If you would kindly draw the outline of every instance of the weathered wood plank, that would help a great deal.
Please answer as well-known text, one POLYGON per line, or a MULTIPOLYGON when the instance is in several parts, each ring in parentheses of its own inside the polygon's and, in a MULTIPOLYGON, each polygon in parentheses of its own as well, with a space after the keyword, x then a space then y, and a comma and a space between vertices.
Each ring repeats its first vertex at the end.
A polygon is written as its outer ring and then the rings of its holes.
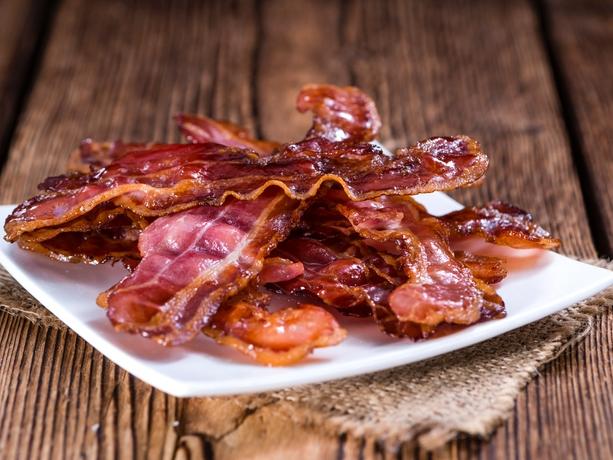
POLYGON ((611 0, 597 1, 550 0, 545 2, 542 10, 556 70, 560 73, 560 85, 567 104, 567 115, 576 144, 576 155, 584 177, 588 209, 595 227, 597 248, 604 255, 613 257, 613 163, 613 93, 613 4, 611 0))
MULTIPOLYGON (((183 109, 236 120, 271 138, 299 137, 309 121, 293 111, 290 102, 301 84, 312 81, 356 83, 375 96, 386 121, 385 142, 399 145, 431 134, 462 131, 480 138, 494 160, 485 187, 460 193, 459 198, 471 202, 502 197, 534 210, 538 219, 565 239, 565 251, 579 255, 594 254, 550 73, 545 58, 534 11, 528 3, 450 2, 265 2, 258 6, 249 2, 139 2, 66 0, 61 6, 44 61, 0 183, 0 199, 7 203, 25 198, 42 176, 61 171, 67 154, 82 137, 139 139, 176 139, 170 114, 183 109)), ((314 430, 299 429, 274 411, 274 404, 257 398, 180 400, 165 395, 129 376, 72 334, 38 329, 0 314, 0 449, 7 457, 104 458, 251 458, 255 456, 347 458, 391 458, 378 444, 355 439, 318 436, 314 430)), ((521 395, 513 418, 498 431, 491 442, 460 439, 433 454, 433 458, 558 458, 568 455, 596 457, 610 453, 610 410, 598 408, 610 395, 612 318, 601 319, 588 341, 552 365, 521 395), (588 441, 595 429, 600 432, 599 447, 588 441)), ((425 453, 407 446, 401 452, 403 458, 428 458, 425 453)))
POLYGON ((7 152, 14 126, 19 115, 20 106, 27 94, 28 87, 36 67, 36 52, 44 38, 48 23, 52 18, 53 2, 46 2, 42 0, 2 0, 0 4, 0 164, 2 163, 7 152))

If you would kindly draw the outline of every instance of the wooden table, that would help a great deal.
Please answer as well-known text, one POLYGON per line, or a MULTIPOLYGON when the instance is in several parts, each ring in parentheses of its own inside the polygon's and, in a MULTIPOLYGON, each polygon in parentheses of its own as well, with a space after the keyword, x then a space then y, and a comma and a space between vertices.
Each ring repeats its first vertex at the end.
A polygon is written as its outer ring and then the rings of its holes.
MULTIPOLYGON (((276 139, 299 138, 309 121, 294 112, 293 101, 299 86, 310 81, 357 85, 376 98, 384 120, 383 141, 393 147, 433 134, 462 132, 480 139, 492 162, 488 178, 483 187, 453 194, 466 204, 497 198, 507 200, 533 211, 538 220, 563 239, 565 253, 585 257, 613 255, 613 1, 580 2, 561 0, 501 2, 489 1, 205 1, 31 0, 0 0, 0 151, 3 167, 0 183, 1 202, 10 204, 30 196, 43 176, 62 171, 67 154, 86 135, 97 139, 178 140, 171 114, 180 111, 197 112, 242 123, 261 136, 276 139)), ((323 438, 280 419, 273 405, 253 408, 240 400, 178 399, 154 390, 108 361, 74 334, 36 327, 3 313, 0 317, 0 458, 33 458, 395 458, 382 447, 344 436, 323 438)), ((512 417, 488 440, 460 438, 434 454, 431 458, 613 459, 613 315, 609 313, 598 319, 590 335, 551 364, 520 394, 512 417)), ((407 446, 396 455, 402 458, 429 458, 427 454, 407 446)))

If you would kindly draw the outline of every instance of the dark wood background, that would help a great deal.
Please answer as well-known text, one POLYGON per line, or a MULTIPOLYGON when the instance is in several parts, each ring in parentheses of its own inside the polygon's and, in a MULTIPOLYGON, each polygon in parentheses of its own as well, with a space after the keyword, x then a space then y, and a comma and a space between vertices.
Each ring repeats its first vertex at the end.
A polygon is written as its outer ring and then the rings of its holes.
MULTIPOLYGON (((564 240, 563 253, 584 257, 613 255, 613 1, 514 1, 228 1, 0 0, 0 200, 9 204, 28 197, 42 177, 62 170, 67 155, 80 139, 177 140, 172 114, 179 111, 198 112, 244 124, 261 136, 284 140, 301 136, 309 119, 294 113, 293 102, 298 88, 307 81, 357 85, 375 97, 384 119, 383 142, 392 147, 430 135, 465 133, 480 139, 493 164, 483 187, 455 193, 462 202, 475 203, 495 198, 507 200, 534 211, 536 218, 564 240)), ((279 418, 274 405, 262 405, 251 399, 176 399, 155 390, 112 364, 74 334, 34 327, 26 321, 0 313, 0 458, 402 458, 613 459, 613 359, 613 314, 599 317, 589 337, 543 369, 518 397, 513 415, 488 440, 460 438, 431 455, 409 445, 396 452, 386 452, 385 446, 332 435, 324 438, 279 418)))

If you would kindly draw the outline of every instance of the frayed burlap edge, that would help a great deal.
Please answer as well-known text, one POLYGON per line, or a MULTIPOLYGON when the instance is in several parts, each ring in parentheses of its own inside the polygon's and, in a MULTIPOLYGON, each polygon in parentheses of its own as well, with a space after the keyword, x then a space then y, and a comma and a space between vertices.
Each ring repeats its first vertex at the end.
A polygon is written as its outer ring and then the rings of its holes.
POLYGON ((36 300, 24 289, 0 266, 0 311, 3 311, 11 315, 24 318, 39 326, 43 326, 52 327, 58 329, 66 328, 66 325, 36 300))
MULTIPOLYGON (((365 437, 367 441, 381 444, 390 450, 402 443, 413 443, 427 450, 436 449, 460 433, 486 437, 511 414, 518 394, 540 368, 589 333, 595 317, 613 303, 613 290, 611 288, 562 312, 504 335, 471 347, 425 361, 380 372, 321 384, 298 387, 261 395, 266 399, 276 401, 276 410, 279 416, 329 435, 333 433, 356 437, 365 437)), ((4 270, 0 269, 0 309, 10 314, 25 318, 38 325, 57 328, 66 328, 64 324, 23 290, 4 270)), ((613 263, 603 260, 583 260, 588 263, 613 270, 613 263)))

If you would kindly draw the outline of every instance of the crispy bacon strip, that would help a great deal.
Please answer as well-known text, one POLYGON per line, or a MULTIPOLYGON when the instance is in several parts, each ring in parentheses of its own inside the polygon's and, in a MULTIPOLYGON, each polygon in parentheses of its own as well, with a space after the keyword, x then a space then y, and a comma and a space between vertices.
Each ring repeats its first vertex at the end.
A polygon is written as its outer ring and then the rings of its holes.
POLYGON ((82 141, 79 147, 72 152, 68 160, 67 165, 68 170, 83 173, 89 173, 90 171, 99 169, 108 165, 131 151, 145 149, 156 144, 134 143, 125 143, 119 140, 115 141, 97 142, 89 138, 82 141))
POLYGON ((533 221, 532 217, 528 212, 509 204, 497 201, 483 206, 468 207, 441 217, 442 221, 447 225, 452 237, 461 238, 476 236, 483 238, 488 242, 520 249, 534 248, 551 249, 559 247, 560 240, 552 237, 549 233, 533 221))
POLYGON ((263 284, 276 283, 293 279, 303 274, 304 272, 304 267, 302 263, 281 257, 268 257, 264 262, 263 268, 258 277, 259 281, 263 284))
POLYGON ((408 197, 382 197, 375 200, 338 205, 340 212, 345 215, 359 234, 370 241, 372 245, 397 254, 408 281, 396 288, 388 297, 389 311, 380 304, 375 311, 375 316, 389 334, 414 336, 419 328, 421 337, 425 337, 435 332, 437 327, 443 324, 467 325, 475 323, 491 312, 495 316, 503 313, 503 305, 493 301, 501 301, 482 283, 475 279, 470 270, 457 260, 449 247, 445 228, 438 219, 428 214, 425 209, 408 197))
MULTIPOLYGON (((102 263, 108 261, 128 261, 130 268, 140 257, 137 249, 138 231, 144 229, 149 222, 141 218, 138 227, 125 222, 125 218, 118 215, 109 223, 106 210, 97 215, 94 223, 87 215, 68 225, 31 232, 22 236, 19 241, 20 247, 63 261, 93 263, 102 263), (88 225, 83 225, 84 220, 88 221, 88 225), (100 218, 99 214, 107 219, 100 218)), ((250 148, 261 154, 269 154, 280 144, 273 142, 259 141, 249 136, 248 131, 228 122, 219 122, 206 117, 181 114, 175 117, 179 127, 190 142, 206 142, 217 143, 231 147, 250 148)), ((70 156, 67 166, 68 170, 86 173, 109 165, 131 151, 147 148, 147 143, 125 143, 121 141, 101 142, 85 139, 70 156)), ((111 212, 115 214, 125 214, 129 217, 135 217, 128 211, 118 208, 111 212)))
POLYGON ((205 326, 224 300, 240 291, 261 269, 264 257, 284 238, 300 216, 302 204, 272 190, 251 201, 232 200, 220 207, 202 206, 157 219, 140 235, 139 244, 142 260, 133 272, 99 298, 99 303, 108 308, 108 316, 117 329, 151 337, 165 345, 177 345, 190 339, 205 326))
POLYGON ((103 204, 122 207, 142 216, 164 215, 202 204, 220 205, 230 196, 251 201, 272 186, 278 186, 291 198, 303 200, 314 196, 323 183, 335 182, 341 185, 351 200, 365 199, 387 194, 415 194, 469 185, 485 173, 488 160, 474 140, 462 136, 425 140, 408 149, 399 149, 393 157, 386 156, 379 147, 368 144, 332 143, 322 139, 313 139, 285 146, 279 153, 265 158, 259 158, 248 151, 207 144, 157 146, 143 151, 131 152, 103 169, 89 175, 53 177, 42 184, 43 193, 19 205, 7 220, 5 226, 8 241, 16 241, 21 234, 45 227, 62 225, 103 204))
POLYGON ((96 264, 108 262, 122 262, 129 258, 128 268, 133 260, 138 260, 140 256, 137 249, 139 231, 131 231, 125 228, 109 229, 87 232, 64 232, 44 241, 37 241, 33 239, 24 238, 19 241, 19 246, 24 249, 43 254, 53 259, 64 262, 96 264))
POLYGON ((297 307, 287 307, 272 313, 265 308, 270 299, 267 295, 249 293, 232 300, 221 307, 204 330, 205 334, 213 338, 220 344, 231 347, 251 357, 259 363, 274 366, 279 366, 293 364, 305 358, 313 349, 335 345, 342 341, 346 335, 346 331, 342 329, 332 315, 324 309, 314 305, 304 304, 297 307))
POLYGON ((243 148, 247 148, 252 150, 263 156, 268 155, 281 145, 277 142, 254 139, 247 130, 231 122, 214 120, 210 118, 200 115, 178 114, 174 117, 179 128, 188 141, 194 143, 215 143, 230 147, 243 148))
POLYGON ((464 251, 454 251, 455 257, 471 271, 475 277, 489 284, 494 284, 500 282, 507 276, 506 262, 503 258, 474 254, 464 251))
POLYGON ((121 208, 109 209, 102 208, 84 215, 70 222, 66 225, 42 228, 22 235, 18 241, 19 247, 44 254, 53 259, 69 262, 83 262, 92 264, 103 263, 109 261, 122 261, 126 259, 136 259, 140 258, 137 247, 138 238, 141 230, 149 224, 149 220, 121 208))
MULTIPOLYGON (((280 146, 277 142, 254 139, 247 130, 233 123, 226 121, 219 121, 200 115, 179 114, 174 117, 178 127, 190 143, 216 143, 224 146, 250 149, 261 155, 267 155, 280 146)), ((82 141, 79 147, 72 152, 67 163, 67 170, 76 172, 85 173, 105 167, 132 151, 145 149, 161 144, 149 143, 125 143, 120 140, 112 141, 98 142, 88 138, 82 141)))
POLYGON ((381 120, 375 105, 371 98, 356 87, 341 87, 330 85, 307 85, 302 88, 297 98, 297 109, 301 112, 311 111, 314 115, 313 125, 306 137, 322 137, 334 142, 350 140, 357 142, 369 142, 376 138, 381 127, 381 120))

